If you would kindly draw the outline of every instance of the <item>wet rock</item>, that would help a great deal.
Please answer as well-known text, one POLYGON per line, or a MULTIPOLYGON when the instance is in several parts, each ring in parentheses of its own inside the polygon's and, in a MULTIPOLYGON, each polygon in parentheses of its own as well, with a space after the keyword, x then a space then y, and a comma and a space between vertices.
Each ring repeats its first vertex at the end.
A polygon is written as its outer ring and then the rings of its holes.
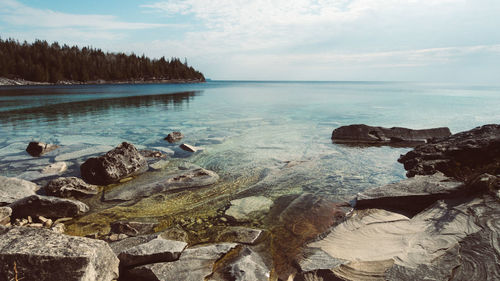
POLYGON ((67 170, 67 163, 65 162, 55 162, 57 163, 53 163, 43 168, 41 172, 43 173, 41 174, 58 174, 63 172, 67 170))
POLYGON ((180 141, 184 136, 181 132, 177 131, 175 131, 170 133, 164 138, 170 143, 172 143, 180 141))
POLYGON ((8 207, 0 207, 0 225, 6 225, 10 223, 10 217, 12 213, 12 209, 8 207))
POLYGON ((154 170, 159 170, 163 169, 168 166, 169 162, 168 160, 162 160, 155 162, 149 165, 150 168, 154 170))
POLYGON ((175 151, 169 148, 165 147, 154 147, 152 148, 160 151, 164 154, 168 156, 173 156, 175 153, 175 151))
POLYGON ((111 223, 110 228, 111 226, 111 232, 116 233, 127 234, 125 235, 131 236, 135 236, 153 233, 156 226, 158 226, 158 223, 145 222, 123 221, 118 221, 111 223))
POLYGON ((500 173, 500 125, 483 125, 468 131, 462 132, 440 140, 433 141, 427 144, 419 146, 399 158, 398 161, 404 164, 408 177, 412 177, 416 175, 429 175, 439 171, 450 177, 454 177, 462 179, 466 179, 485 172, 495 175, 500 173))
POLYGON ((252 196, 239 199, 232 200, 229 209, 225 210, 225 215, 235 220, 240 221, 245 221, 249 220, 253 216, 255 216, 267 213, 272 205, 273 201, 263 196, 252 196))
POLYGON ((34 183, 24 180, 16 178, 12 178, 8 177, 0 176, 0 206, 7 205, 27 196, 34 195, 35 193, 40 187, 34 183))
POLYGON ((79 201, 49 196, 33 195, 21 199, 9 205, 12 209, 14 218, 17 218, 30 216, 34 217, 43 216, 49 218, 53 218, 72 217, 80 215, 89 211, 89 207, 85 204, 79 201))
POLYGON ((26 149, 27 152, 32 156, 37 157, 56 149, 60 146, 52 144, 48 144, 41 142, 30 142, 26 149))
POLYGON ((13 227, 0 235, 0 280, 49 280, 88 281, 92 280, 107 281, 118 279, 118 265, 119 261, 110 248, 104 241, 58 234, 52 231, 43 229, 19 227, 13 227))
POLYGON ((201 187, 210 185, 216 183, 219 177, 215 172, 200 168, 195 167, 188 170, 179 170, 173 174, 169 174, 166 178, 155 182, 139 185, 128 185, 117 188, 105 193, 104 196, 105 200, 109 201, 114 200, 128 201, 150 196, 153 194, 182 189, 201 187))
POLYGON ((105 185, 117 182, 124 178, 136 175, 147 171, 148 167, 146 160, 131 143, 124 142, 104 155, 94 158, 90 158, 82 164, 80 168, 82 177, 88 183, 100 185, 105 185))
POLYGON ((197 147, 187 144, 181 144, 179 147, 185 151, 189 152, 193 152, 193 153, 198 151, 201 150, 197 147))
POLYGON ((160 151, 149 150, 143 149, 144 150, 139 150, 139 152, 143 157, 148 158, 166 158, 167 156, 167 155, 160 151))
POLYGON ((194 281, 203 280, 211 274, 215 262, 225 255, 229 251, 237 246, 237 244, 231 243, 222 243, 217 244, 198 246, 186 249, 181 255, 178 261, 166 262, 151 264, 140 266, 130 269, 127 273, 128 280, 141 280, 148 281, 152 280, 156 281, 179 280, 194 281))
POLYGON ((356 208, 360 209, 371 208, 380 208, 390 210, 406 211, 410 214, 415 214, 421 211, 433 203, 440 199, 448 198, 455 193, 459 192, 464 187, 464 183, 448 178, 441 173, 437 173, 429 176, 418 176, 380 187, 369 189, 357 195, 356 208))
POLYGON ((49 195, 54 196, 66 198, 71 197, 84 197, 96 195, 98 192, 97 186, 92 185, 85 183, 82 179, 74 177, 60 177, 49 182, 44 188, 45 192, 49 195))
POLYGON ((424 143, 431 139, 447 137, 451 135, 449 128, 444 127, 438 128, 415 130, 406 128, 396 127, 389 128, 368 126, 363 124, 357 124, 355 125, 343 126, 336 129, 332 132, 332 141, 339 143, 349 143, 372 144, 391 144, 414 145, 420 143, 424 143))
POLYGON ((244 227, 230 227, 220 232, 216 240, 219 242, 230 242, 246 244, 254 244, 260 237, 263 231, 259 229, 256 229, 244 227))
POLYGON ((269 280, 270 274, 270 270, 259 255, 246 246, 239 246, 221 260, 216 263, 213 274, 207 279, 210 280, 229 280, 242 281, 265 280, 269 280))

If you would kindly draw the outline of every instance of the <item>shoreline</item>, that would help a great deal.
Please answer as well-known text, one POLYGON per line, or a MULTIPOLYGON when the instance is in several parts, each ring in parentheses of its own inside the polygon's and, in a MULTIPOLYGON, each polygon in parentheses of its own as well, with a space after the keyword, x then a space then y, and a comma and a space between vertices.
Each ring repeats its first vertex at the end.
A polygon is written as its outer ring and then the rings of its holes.
POLYGON ((207 82, 197 79, 165 79, 135 80, 97 80, 84 82, 78 81, 59 81, 55 83, 30 81, 22 79, 11 79, 3 77, 0 77, 0 87, 25 86, 53 86, 76 85, 110 85, 133 84, 186 84, 205 83, 207 82))

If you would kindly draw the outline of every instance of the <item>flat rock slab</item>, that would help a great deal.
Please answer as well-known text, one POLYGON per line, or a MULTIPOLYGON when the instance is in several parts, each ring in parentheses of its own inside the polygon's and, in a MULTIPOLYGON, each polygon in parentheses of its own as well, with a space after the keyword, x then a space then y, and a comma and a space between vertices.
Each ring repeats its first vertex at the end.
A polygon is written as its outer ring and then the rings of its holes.
POLYGON ((139 199, 153 195, 153 194, 184 189, 208 186, 209 185, 216 183, 219 177, 215 172, 197 167, 189 167, 189 169, 180 169, 174 173, 166 175, 165 178, 151 183, 141 183, 139 186, 132 183, 116 188, 104 193, 104 199, 107 201, 117 200, 122 201, 126 201, 139 199))
POLYGON ((58 234, 50 230, 20 227, 13 227, 0 235, 0 280, 33 280, 48 281, 57 280, 80 281, 110 281, 118 278, 118 267, 119 261, 109 246, 103 241, 58 234))
POLYGON ((447 137, 451 135, 450 129, 445 127, 428 129, 416 130, 398 127, 387 128, 370 126, 362 124, 357 124, 355 125, 343 126, 336 129, 332 132, 332 141, 340 143, 349 143, 372 144, 402 144, 406 143, 410 145, 414 145, 420 143, 424 143, 431 139, 447 137))
POLYGON ((225 215, 229 217, 238 221, 243 221, 250 220, 251 216, 263 214, 268 212, 273 203, 272 199, 262 196, 252 196, 231 201, 231 206, 225 211, 225 215))
POLYGON ((306 272, 325 269, 332 269, 348 262, 348 261, 342 259, 334 258, 322 250, 317 248, 312 248, 308 247, 303 250, 303 252, 297 257, 296 262, 301 272, 306 272))
POLYGON ((186 249, 177 261, 151 264, 136 267, 129 270, 127 275, 130 276, 129 280, 160 281, 180 280, 191 281, 197 281, 204 280, 212 273, 214 264, 218 260, 231 250, 237 246, 237 244, 231 243, 222 243, 205 246, 199 246, 186 249))
POLYGON ((66 162, 58 162, 50 164, 42 169, 41 173, 44 174, 58 174, 63 172, 67 170, 68 167, 66 162))
POLYGON ((42 216, 48 218, 55 218, 74 217, 80 215, 89 211, 89 207, 85 204, 79 201, 49 196, 33 195, 19 200, 9 205, 12 209, 14 218, 24 218, 28 216, 35 217, 42 216))
POLYGON ((215 265, 213 274, 206 279, 211 281, 220 280, 251 281, 258 280, 269 280, 270 276, 270 270, 261 257, 255 252, 246 246, 239 246, 232 251, 227 257, 220 260, 215 265))
POLYGON ((40 187, 36 184, 22 179, 0 176, 0 206, 8 205, 18 200, 31 195, 34 195, 35 193, 40 187))
POLYGON ((97 186, 85 183, 82 179, 74 177, 60 177, 49 182, 44 188, 44 189, 48 195, 66 198, 75 197, 86 197, 95 195, 99 192, 97 186))
POLYGON ((202 149, 199 148, 188 144, 181 144, 179 147, 183 150, 189 152, 193 152, 193 153, 198 151, 202 149))
POLYGON ((183 241, 178 241, 165 239, 158 235, 158 236, 151 240, 141 244, 130 247, 118 253, 118 257, 120 260, 120 266, 127 267, 162 262, 169 262, 177 260, 187 245, 187 243, 183 241))

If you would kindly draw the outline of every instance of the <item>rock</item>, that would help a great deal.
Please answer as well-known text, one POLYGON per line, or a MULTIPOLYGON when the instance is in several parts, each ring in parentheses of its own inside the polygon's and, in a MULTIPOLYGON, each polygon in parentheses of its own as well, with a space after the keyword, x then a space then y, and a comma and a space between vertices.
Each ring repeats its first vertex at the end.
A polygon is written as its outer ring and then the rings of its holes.
POLYGON ((165 147, 151 147, 154 149, 161 151, 162 153, 167 155, 168 156, 173 156, 175 153, 175 151, 169 148, 165 147))
POLYGON ((438 200, 447 198, 458 192, 465 187, 463 183, 451 179, 445 176, 440 172, 430 176, 418 176, 380 187, 370 189, 357 194, 356 205, 356 209, 379 208, 389 210, 407 211, 411 214, 416 214, 438 200))
POLYGON ((10 217, 12 214, 12 209, 8 207, 0 207, 0 225, 6 225, 10 223, 10 217))
POLYGON ((213 274, 207 280, 227 280, 244 281, 265 280, 269 280, 270 276, 270 270, 259 255, 246 246, 238 246, 229 254, 215 264, 213 274))
POLYGON ((172 143, 180 141, 184 136, 181 132, 175 131, 170 133, 164 138, 170 143, 172 143))
POLYGON ((85 204, 79 201, 49 196, 33 195, 19 200, 9 205, 12 209, 14 218, 18 218, 30 216, 36 217, 41 216, 49 218, 74 217, 80 215, 89 211, 89 207, 85 204))
POLYGON ((273 201, 263 196, 252 196, 239 199, 232 200, 229 209, 225 210, 225 215, 238 221, 245 221, 249 220, 251 216, 260 215, 269 211, 273 201))
POLYGON ((156 151, 143 149, 144 150, 139 150, 139 152, 143 157, 150 158, 165 158, 168 156, 160 151, 156 151))
POLYGON ((414 145, 420 143, 424 143, 431 139, 447 137, 451 135, 450 129, 445 127, 419 130, 397 127, 388 128, 368 126, 363 124, 355 124, 357 125, 342 126, 336 129, 332 133, 332 140, 337 143, 348 143, 371 144, 385 144, 414 145))
POLYGON ((158 161, 153 163, 149 165, 150 168, 154 170, 159 170, 163 169, 168 166, 169 162, 168 160, 160 160, 158 161))
POLYGON ((24 180, 16 178, 12 178, 0 176, 0 206, 7 205, 27 196, 34 195, 35 193, 40 187, 34 183, 24 180))
POLYGON ((139 199, 143 197, 147 197, 153 194, 182 189, 201 187, 210 185, 216 183, 219 177, 215 172, 200 168, 194 168, 187 170, 180 170, 173 174, 166 176, 166 178, 150 183, 139 185, 125 185, 104 193, 104 198, 106 201, 117 200, 125 201, 139 199))
POLYGON ((88 183, 100 185, 105 185, 117 182, 121 179, 140 174, 148 170, 148 165, 145 159, 131 143, 124 142, 104 155, 98 157, 90 158, 82 164, 80 168, 82 177, 88 183))
POLYGON ((59 147, 58 145, 42 143, 43 142, 30 142, 26 149, 27 152, 32 156, 37 157, 56 149, 59 147))
POLYGON ((44 174, 58 174, 63 172, 67 170, 67 163, 65 162, 57 162, 49 165, 44 168, 43 168, 41 172, 44 174))
POLYGON ((348 262, 348 261, 331 257, 330 255, 320 249, 316 248, 312 248, 308 247, 308 248, 304 249, 302 253, 297 258, 296 262, 301 272, 307 272, 321 270, 325 270, 332 269, 348 262))
POLYGON ((64 233, 66 229, 64 224, 62 223, 54 223, 52 227, 51 226, 51 231, 62 234, 63 233, 64 233))
POLYGON ((158 226, 158 223, 143 222, 125 221, 117 221, 112 223, 111 222, 110 228, 111 226, 111 232, 121 234, 125 234, 129 236, 135 236, 153 233, 156 226, 158 226))
POLYGON ((200 149, 194 146, 192 146, 188 144, 181 144, 179 147, 185 151, 192 152, 193 152, 193 153, 198 151, 200 149))
POLYGON ((194 281, 203 280, 211 274, 215 262, 225 255, 229 251, 237 246, 237 244, 231 243, 222 243, 218 244, 215 244, 191 247, 183 251, 178 261, 157 263, 139 266, 131 269, 126 273, 130 280, 141 280, 148 281, 152 280, 159 281, 177 280, 194 281))
MULTIPOLYGON (((159 235, 151 235, 155 237, 146 242, 121 249, 119 252, 115 252, 120 260, 120 266, 127 267, 162 262, 170 262, 179 259, 182 252, 187 245, 186 242, 165 239, 159 235)), ((132 239, 133 238, 128 238, 116 243, 120 243, 124 246, 128 239, 132 239)))
POLYGON ((222 231, 218 236, 216 240, 219 242, 230 242, 246 244, 255 244, 261 235, 263 231, 259 229, 255 229, 244 227, 231 227, 222 231))
POLYGON ((44 188, 45 191, 48 195, 61 197, 65 198, 72 197, 83 197, 96 195, 98 192, 97 186, 92 185, 85 183, 82 179, 74 177, 60 177, 49 182, 44 188))
POLYGON ((400 157, 398 161, 404 164, 408 177, 412 177, 416 175, 429 175, 439 171, 450 177, 454 177, 462 179, 468 179, 482 173, 500 174, 500 125, 485 125, 468 131, 462 132, 443 139, 434 141, 417 147, 413 150, 400 157))
POLYGON ((89 281, 93 280, 110 281, 118 278, 118 265, 119 261, 110 248, 104 241, 58 234, 49 230, 23 227, 15 227, 9 229, 0 236, 0 280, 47 280, 89 281))

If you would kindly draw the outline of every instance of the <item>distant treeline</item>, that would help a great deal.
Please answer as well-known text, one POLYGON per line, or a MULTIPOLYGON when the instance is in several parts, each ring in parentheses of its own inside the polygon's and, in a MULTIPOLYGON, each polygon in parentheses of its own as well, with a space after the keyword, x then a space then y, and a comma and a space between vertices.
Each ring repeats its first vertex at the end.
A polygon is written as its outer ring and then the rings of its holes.
POLYGON ((105 53, 99 49, 87 47, 80 48, 76 46, 60 45, 56 42, 49 45, 46 41, 37 40, 31 44, 26 42, 22 43, 12 39, 2 40, 0 37, 0 77, 5 77, 13 79, 19 78, 31 81, 41 82, 76 81, 84 82, 101 80, 112 81, 143 80, 196 80, 205 81, 203 74, 193 68, 188 66, 186 62, 182 63, 178 58, 167 59, 163 57, 159 59, 151 59, 144 56, 138 56, 134 54, 129 55, 122 53, 105 53))

